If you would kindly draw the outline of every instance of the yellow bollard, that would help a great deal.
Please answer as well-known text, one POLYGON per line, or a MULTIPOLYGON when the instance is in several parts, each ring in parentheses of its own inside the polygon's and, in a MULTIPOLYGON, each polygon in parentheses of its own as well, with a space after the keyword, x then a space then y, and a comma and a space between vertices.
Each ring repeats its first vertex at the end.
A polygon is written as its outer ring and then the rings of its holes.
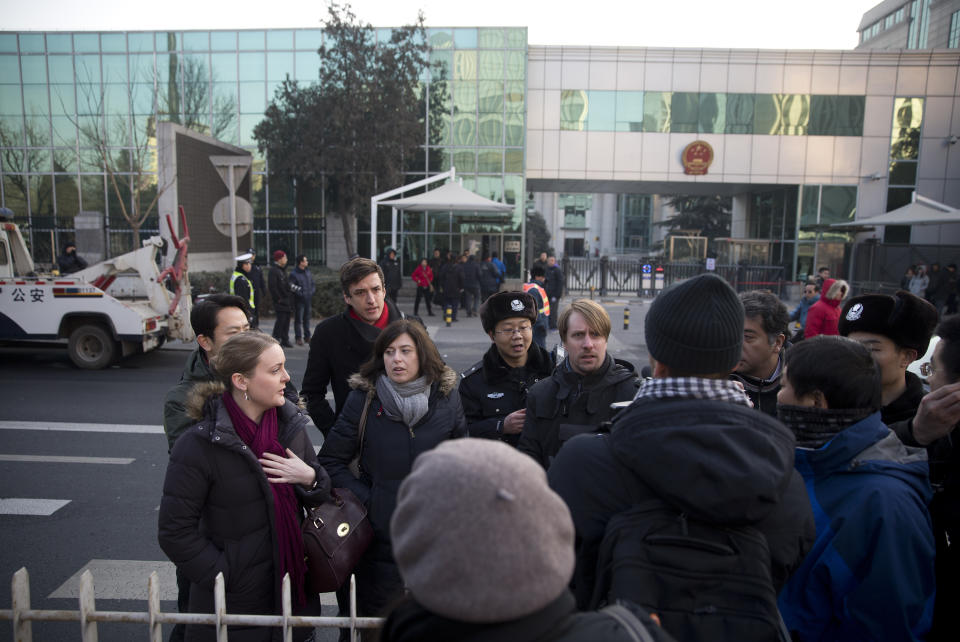
POLYGON ((445 312, 445 318, 446 326, 450 328, 452 321, 452 308, 450 307, 446 307, 445 312))
POLYGON ((595 288, 594 286, 590 286, 590 299, 593 300, 594 298, 594 292, 595 288))
POLYGON ((628 307, 625 307, 623 314, 623 330, 629 330, 630 318, 630 311, 628 307))

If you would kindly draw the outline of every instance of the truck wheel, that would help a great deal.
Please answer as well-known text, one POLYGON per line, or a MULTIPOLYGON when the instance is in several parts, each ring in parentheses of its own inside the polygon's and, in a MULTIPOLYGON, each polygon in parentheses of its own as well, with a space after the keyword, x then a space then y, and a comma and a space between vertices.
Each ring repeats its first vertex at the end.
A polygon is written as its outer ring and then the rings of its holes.
POLYGON ((82 369, 101 369, 111 364, 118 355, 118 346, 108 331, 101 326, 89 324, 77 327, 69 336, 68 353, 71 360, 76 366, 82 369))

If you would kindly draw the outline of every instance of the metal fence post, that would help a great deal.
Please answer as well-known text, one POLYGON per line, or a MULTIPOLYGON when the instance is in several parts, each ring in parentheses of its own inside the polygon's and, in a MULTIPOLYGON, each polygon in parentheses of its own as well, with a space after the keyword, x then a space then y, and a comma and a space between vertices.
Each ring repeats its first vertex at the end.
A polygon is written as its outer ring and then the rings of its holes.
POLYGON ((355 575, 351 573, 350 580, 350 588, 349 592, 350 604, 350 642, 357 642, 356 619, 357 614, 356 595, 356 582, 355 575))
POLYGON ((148 581, 148 603, 149 625, 150 642, 162 642, 162 624, 157 617, 160 615, 160 586, 158 573, 154 570, 150 575, 148 581))
POLYGON ((607 296, 608 294, 609 261, 607 255, 600 258, 601 276, 601 283, 600 292, 601 296, 607 296))
POLYGON ((226 613, 225 594, 225 583, 223 573, 219 572, 215 578, 214 597, 214 609, 216 621, 215 626, 216 626, 217 642, 228 642, 227 627, 223 621, 223 617, 226 613))
POLYGON ((23 613, 30 609, 29 573, 25 567, 21 567, 13 576, 11 584, 12 594, 12 612, 14 638, 16 642, 32 642, 32 630, 31 621, 23 617, 23 613))
POLYGON ((97 642, 98 638, 97 623, 89 617, 95 612, 95 595, 92 574, 89 569, 82 573, 80 580, 80 593, 79 600, 81 632, 83 642, 97 642))
POLYGON ((292 614, 291 597, 291 585, 289 573, 285 573, 282 582, 282 604, 283 626, 283 642, 293 642, 293 626, 288 622, 292 614))

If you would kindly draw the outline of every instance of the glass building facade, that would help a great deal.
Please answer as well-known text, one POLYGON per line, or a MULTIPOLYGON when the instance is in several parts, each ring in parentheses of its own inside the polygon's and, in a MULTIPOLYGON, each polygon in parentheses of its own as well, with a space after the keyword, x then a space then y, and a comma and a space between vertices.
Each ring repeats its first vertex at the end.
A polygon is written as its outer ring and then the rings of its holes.
MULTIPOLYGON (((319 29, 225 31, 0 33, 0 202, 16 213, 40 262, 75 233, 74 217, 80 212, 100 212, 112 255, 135 245, 124 213, 145 212, 157 193, 156 122, 173 121, 253 153, 251 190, 255 245, 265 256, 273 247, 296 248, 296 213, 292 185, 268 178, 269 160, 258 152, 253 134, 278 86, 288 77, 305 83, 317 81, 323 32, 319 29), (109 175, 91 136, 92 131, 104 133, 115 174, 109 175)), ((515 204, 513 215, 493 217, 448 213, 410 213, 402 216, 402 255, 407 273, 413 270, 415 259, 434 246, 459 251, 473 246, 503 253, 507 241, 518 240, 522 225, 527 37, 526 28, 428 28, 431 60, 444 66, 448 100, 439 119, 425 118, 423 153, 408 173, 408 183, 455 167, 465 187, 491 199, 515 204)), ((325 261, 325 204, 319 195, 304 204, 303 253, 316 263, 325 261)), ((378 247, 390 244, 390 216, 379 216, 378 247)), ((140 230, 144 237, 159 231, 155 208, 140 230)), ((360 219, 358 248, 369 247, 369 224, 360 219)), ((378 42, 388 41, 391 29, 376 29, 378 42)), ((428 72, 422 79, 424 90, 434 80, 428 72)))

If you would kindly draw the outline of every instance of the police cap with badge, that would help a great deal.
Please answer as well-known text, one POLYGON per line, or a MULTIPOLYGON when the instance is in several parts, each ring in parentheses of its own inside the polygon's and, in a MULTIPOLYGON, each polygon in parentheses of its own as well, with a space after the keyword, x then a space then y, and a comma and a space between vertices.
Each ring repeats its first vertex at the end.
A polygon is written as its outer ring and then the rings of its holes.
POLYGON ((851 298, 845 305, 842 311, 838 326, 839 335, 846 336, 855 332, 862 332, 880 335, 888 338, 899 347, 916 350, 918 356, 922 356, 926 351, 937 323, 938 315, 936 309, 928 302, 906 291, 900 290, 893 295, 881 294, 866 294, 851 298))
POLYGON ((523 292, 513 291, 495 293, 487 298, 480 307, 479 313, 483 329, 486 333, 493 332, 498 322, 512 318, 528 318, 532 323, 537 321, 538 313, 536 307, 536 302, 532 295, 523 292))

